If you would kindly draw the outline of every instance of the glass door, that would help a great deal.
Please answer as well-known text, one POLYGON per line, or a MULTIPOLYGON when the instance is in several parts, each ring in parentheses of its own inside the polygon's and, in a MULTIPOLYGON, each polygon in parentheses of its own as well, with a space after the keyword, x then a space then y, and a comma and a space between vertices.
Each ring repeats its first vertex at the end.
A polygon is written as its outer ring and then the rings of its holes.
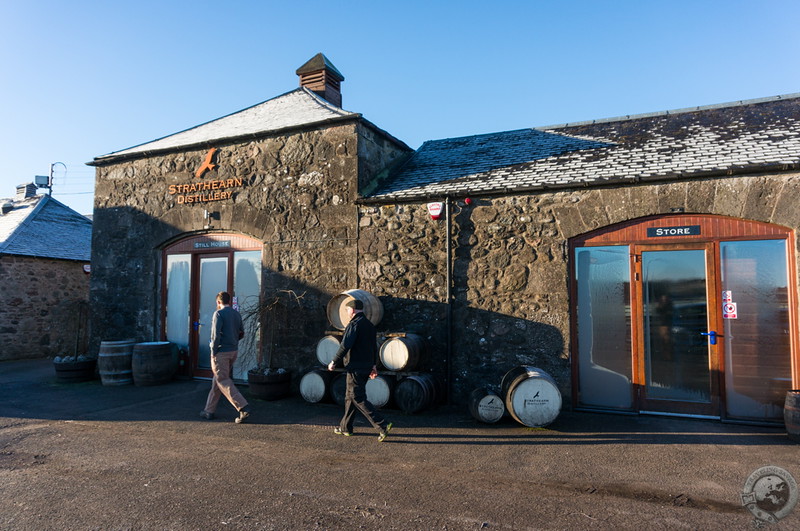
POLYGON ((197 317, 194 322, 193 333, 197 335, 197 370, 202 371, 208 371, 207 375, 211 377, 210 349, 211 323, 213 315, 216 310, 216 296, 221 291, 228 291, 228 256, 199 255, 199 295, 197 317))
POLYGON ((639 345, 635 358, 638 363, 640 391, 640 407, 641 411, 719 416, 719 394, 717 346, 722 336, 716 326, 717 306, 714 284, 712 245, 699 244, 692 246, 638 246, 636 250, 636 273, 640 280, 637 300, 639 345))

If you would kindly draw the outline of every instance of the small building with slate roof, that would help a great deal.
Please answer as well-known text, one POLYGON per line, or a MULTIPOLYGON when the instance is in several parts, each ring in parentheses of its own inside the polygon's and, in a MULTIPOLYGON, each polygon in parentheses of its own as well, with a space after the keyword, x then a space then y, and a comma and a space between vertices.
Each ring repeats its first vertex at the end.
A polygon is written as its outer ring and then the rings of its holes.
MULTIPOLYGON (((468 403, 472 391, 486 386, 504 395, 513 390, 503 377, 521 366, 553 378, 567 407, 599 411, 680 415, 740 421, 781 422, 785 392, 800 385, 800 340, 797 323, 797 230, 800 225, 800 94, 672 111, 430 141, 415 151, 359 114, 342 109, 342 74, 321 53, 297 70, 301 87, 252 107, 163 138, 94 158, 97 173, 92 289, 93 342, 134 337, 141 342, 166 338, 186 351, 185 373, 197 377, 209 377, 208 326, 216 291, 230 290, 249 325, 235 373, 242 380, 253 366, 287 367, 297 378, 320 363, 314 351, 323 336, 334 335, 327 305, 338 295, 353 288, 380 302, 383 312, 378 328, 383 337, 416 337, 422 351, 405 370, 383 371, 394 380, 421 373, 433 375, 432 402, 468 403)), ((536 407, 539 399, 532 396, 517 407, 536 407)))
POLYGON ((0 351, 0 360, 36 358, 51 356, 85 354, 87 349, 88 323, 89 272, 92 224, 90 220, 48 195, 36 195, 35 184, 20 185, 14 198, 0 199, 0 290, 3 294, 4 303, 0 309, 0 341, 4 348, 0 351))

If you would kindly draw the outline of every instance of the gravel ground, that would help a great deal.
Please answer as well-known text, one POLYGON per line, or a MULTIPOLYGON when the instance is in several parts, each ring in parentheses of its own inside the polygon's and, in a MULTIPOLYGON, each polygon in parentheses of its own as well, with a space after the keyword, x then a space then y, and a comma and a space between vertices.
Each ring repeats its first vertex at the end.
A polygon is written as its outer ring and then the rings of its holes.
MULTIPOLYGON (((203 381, 176 381, 156 387, 104 387, 97 381, 74 384, 57 383, 50 361, 0 362, 0 529, 643 529, 754 529, 755 517, 741 504, 745 480, 758 468, 773 464, 800 478, 800 446, 790 441, 782 428, 746 426, 701 420, 596 414, 566 411, 548 428, 526 428, 507 417, 492 426, 479 423, 461 408, 441 407, 412 417, 390 408, 383 412, 396 425, 386 442, 377 443, 377 433, 362 421, 351 438, 331 433, 342 411, 333 404, 307 404, 299 396, 271 402, 254 400, 250 422, 236 426, 234 409, 222 405, 214 422, 198 418, 210 384, 203 381)), ((770 528, 800 529, 799 507, 770 528)))

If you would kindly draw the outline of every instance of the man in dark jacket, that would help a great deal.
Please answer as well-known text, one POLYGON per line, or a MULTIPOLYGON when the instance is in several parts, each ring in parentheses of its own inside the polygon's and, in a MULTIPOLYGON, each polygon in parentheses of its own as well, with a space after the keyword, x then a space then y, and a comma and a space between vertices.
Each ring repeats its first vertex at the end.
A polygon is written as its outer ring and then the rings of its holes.
POLYGON ((347 373, 344 415, 334 433, 349 436, 353 434, 353 422, 356 409, 362 413, 379 432, 378 442, 384 441, 392 427, 392 423, 388 423, 377 412, 366 396, 366 386, 368 379, 377 376, 376 359, 377 349, 375 328, 363 312, 363 302, 354 298, 345 304, 350 320, 346 328, 339 348, 328 367, 331 371, 338 367, 344 367, 347 373))

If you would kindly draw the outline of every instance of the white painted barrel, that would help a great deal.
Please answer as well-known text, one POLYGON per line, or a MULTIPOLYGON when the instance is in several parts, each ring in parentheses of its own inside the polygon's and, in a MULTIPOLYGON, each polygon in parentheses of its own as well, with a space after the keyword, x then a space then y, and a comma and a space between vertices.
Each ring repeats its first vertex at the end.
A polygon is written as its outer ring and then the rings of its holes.
POLYGON ((420 336, 413 334, 406 334, 401 337, 394 337, 387 340, 382 344, 379 351, 379 355, 381 363, 386 369, 393 371, 410 371, 415 369, 422 357, 425 347, 424 339, 420 336))
POLYGON ((382 303, 378 298, 368 292, 357 289, 351 289, 334 296, 329 302, 326 309, 327 316, 330 323, 334 328, 341 330, 345 329, 349 321, 345 304, 350 300, 355 299, 360 300, 364 306, 363 312, 373 325, 377 326, 383 318, 384 310, 382 303))
POLYGON ((476 389, 471 393, 469 401, 469 410, 471 414, 476 420, 486 423, 494 423, 500 420, 503 416, 505 412, 505 407, 503 401, 500 396, 487 388, 482 387, 476 389))
POLYGON ((316 356, 318 360, 323 366, 327 366, 333 359, 340 345, 340 339, 332 335, 326 335, 317 342, 316 349, 316 356))
POLYGON ((377 408, 381 408, 386 406, 390 402, 395 381, 391 376, 378 374, 374 379, 368 379, 366 386, 366 391, 367 399, 371 404, 377 408))
POLYGON ((544 371, 538 368, 526 366, 519 366, 507 372, 502 381, 501 386, 505 399, 505 406, 511 416, 523 425, 531 427, 540 427, 548 425, 556 419, 560 412, 562 404, 562 396, 554 379, 544 371))
POLYGON ((330 399, 330 384, 335 373, 322 369, 315 369, 306 373, 301 379, 299 386, 301 396, 309 403, 319 403, 330 399))

